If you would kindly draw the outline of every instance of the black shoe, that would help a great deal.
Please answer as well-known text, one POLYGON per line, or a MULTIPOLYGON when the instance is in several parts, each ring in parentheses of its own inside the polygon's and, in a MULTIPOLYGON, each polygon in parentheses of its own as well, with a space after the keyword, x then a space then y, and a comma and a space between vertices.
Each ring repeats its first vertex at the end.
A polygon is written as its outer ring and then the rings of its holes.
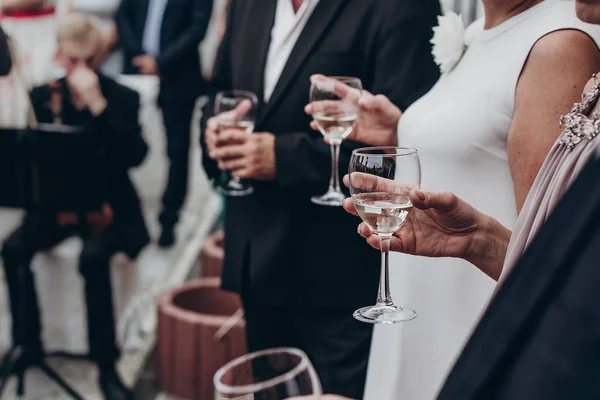
POLYGON ((25 350, 21 347, 14 347, 5 354, 0 362, 0 374, 4 375, 8 370, 10 368, 14 374, 18 374, 26 370, 31 367, 39 364, 43 361, 44 353, 41 346, 34 346, 25 350))
POLYGON ((134 400, 133 392, 129 389, 122 383, 121 379, 115 369, 110 369, 108 370, 101 370, 100 374, 99 383, 101 389, 103 393, 106 400, 134 400))
POLYGON ((175 242, 174 226, 163 226, 162 232, 158 242, 158 246, 162 248, 169 248, 173 246, 175 242))

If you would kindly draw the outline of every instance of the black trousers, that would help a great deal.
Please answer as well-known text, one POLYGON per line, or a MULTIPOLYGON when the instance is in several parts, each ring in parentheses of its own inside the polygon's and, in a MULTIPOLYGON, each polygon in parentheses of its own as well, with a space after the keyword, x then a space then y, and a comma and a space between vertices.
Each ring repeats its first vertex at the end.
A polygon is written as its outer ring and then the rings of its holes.
POLYGON ((114 315, 109 261, 111 256, 118 251, 117 243, 110 230, 102 235, 93 237, 78 227, 59 227, 54 220, 54 216, 27 215, 22 225, 5 241, 1 252, 9 291, 10 306, 13 319, 13 343, 35 350, 42 349, 40 314, 33 276, 30 266, 33 257, 37 251, 49 249, 69 237, 79 234, 85 240, 79 260, 79 270, 85 281, 85 299, 87 306, 87 326, 90 351, 90 358, 102 366, 112 366, 119 356, 119 351, 116 345, 114 315), (20 266, 25 266, 25 274, 19 277, 18 271, 20 266), (25 307, 22 311, 21 299, 25 300, 25 307), (18 291, 23 289, 24 293, 18 291))
POLYGON ((163 226, 176 224, 187 193, 188 185, 189 158, 192 115, 196 104, 192 102, 166 102, 161 105, 167 140, 167 153, 170 163, 167 186, 163 195, 163 209, 159 219, 163 226))
POLYGON ((373 329, 372 325, 362 323, 355 320, 352 315, 353 309, 342 310, 336 309, 288 310, 284 308, 264 306, 255 301, 249 293, 243 293, 242 300, 245 311, 248 348, 250 352, 279 347, 293 347, 301 349, 307 354, 314 366, 321 381, 324 392, 359 399, 363 398, 373 329))

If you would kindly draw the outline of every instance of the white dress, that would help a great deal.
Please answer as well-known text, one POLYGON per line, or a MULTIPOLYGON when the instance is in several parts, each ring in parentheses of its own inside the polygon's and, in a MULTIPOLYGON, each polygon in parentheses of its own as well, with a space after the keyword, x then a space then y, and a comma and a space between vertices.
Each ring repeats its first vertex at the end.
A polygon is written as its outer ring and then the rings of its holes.
MULTIPOLYGON (((399 145, 419 149, 423 171, 422 189, 429 191, 450 190, 484 213, 492 216, 509 228, 513 228, 517 215, 514 192, 507 156, 507 138, 514 112, 514 100, 517 81, 530 50, 540 37, 557 30, 573 28, 585 31, 598 43, 600 28, 580 22, 575 16, 574 1, 547 0, 490 30, 484 30, 482 19, 471 25, 467 32, 468 49, 454 70, 441 78, 431 91, 415 103, 404 113, 399 124, 399 145)), ((395 304, 415 309, 419 315, 414 321, 401 325, 375 327, 365 400, 429 400, 435 397, 494 290, 495 282, 467 262, 456 259, 432 259, 395 254, 391 262, 391 289, 395 304)))
POLYGON ((58 21, 62 19, 68 11, 68 0, 45 0, 41 9, 48 12, 33 13, 29 16, 23 16, 24 12, 17 16, 9 15, 0 16, 0 24, 11 39, 13 51, 16 58, 15 64, 19 67, 20 77, 15 67, 7 77, 0 78, 0 128, 25 128, 29 122, 28 109, 29 111, 28 91, 55 78, 61 73, 61 69, 54 60, 56 53, 56 30, 58 21))

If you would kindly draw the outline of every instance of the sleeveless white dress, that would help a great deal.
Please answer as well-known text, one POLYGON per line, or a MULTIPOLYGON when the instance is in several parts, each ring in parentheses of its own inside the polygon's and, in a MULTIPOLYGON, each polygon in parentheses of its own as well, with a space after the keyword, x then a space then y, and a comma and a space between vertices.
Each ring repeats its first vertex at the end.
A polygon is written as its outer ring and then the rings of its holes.
MULTIPOLYGON (((513 228, 517 215, 513 185, 508 162, 507 139, 514 113, 516 84, 531 48, 544 35, 560 29, 577 29, 585 32, 599 43, 600 29, 577 20, 573 1, 546 0, 492 29, 483 30, 483 19, 473 23, 467 30, 467 50, 454 70, 441 78, 431 91, 410 107, 401 118, 398 129, 400 146, 416 148, 420 153, 423 171, 422 189, 429 191, 450 190, 482 212, 492 216, 509 228, 513 228)), ((365 396, 365 400, 429 400, 434 398, 493 293, 495 282, 467 262, 456 259, 434 259, 395 254, 391 262, 391 288, 396 305, 414 308, 419 316, 409 323, 395 326, 379 326, 375 328, 365 396)))

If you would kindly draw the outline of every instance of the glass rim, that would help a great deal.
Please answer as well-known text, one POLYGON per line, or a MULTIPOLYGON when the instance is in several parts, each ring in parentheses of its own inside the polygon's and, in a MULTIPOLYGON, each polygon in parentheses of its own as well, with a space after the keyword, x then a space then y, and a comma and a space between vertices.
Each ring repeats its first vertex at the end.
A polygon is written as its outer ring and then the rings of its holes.
POLYGON ((254 99, 258 99, 257 95, 253 92, 245 90, 238 89, 234 89, 232 90, 228 90, 220 91, 216 93, 215 98, 218 97, 224 97, 229 95, 231 97, 236 97, 245 96, 250 97, 254 99))
POLYGON ((231 361, 220 368, 214 375, 213 382, 216 390, 224 394, 238 395, 242 395, 258 391, 268 387, 273 387, 299 375, 302 371, 309 369, 309 359, 305 352, 300 349, 289 347, 276 348, 263 350, 247 354, 231 361), (227 370, 263 356, 275 354, 286 354, 284 353, 295 355, 300 357, 300 362, 293 368, 289 371, 283 374, 270 379, 263 382, 246 385, 234 386, 221 383, 221 379, 227 370))
POLYGON ((372 147, 366 147, 360 148, 353 150, 352 155, 355 156, 361 156, 384 157, 403 157, 418 154, 418 150, 413 148, 393 146, 374 146, 372 147), (392 154, 388 153, 372 153, 375 151, 384 151, 386 150, 394 150, 397 152, 392 154), (402 153, 398 154, 399 149, 402 153))
POLYGON ((348 81, 358 81, 362 82, 362 81, 359 77, 345 76, 326 76, 325 79, 330 79, 337 80, 341 82, 348 81))

